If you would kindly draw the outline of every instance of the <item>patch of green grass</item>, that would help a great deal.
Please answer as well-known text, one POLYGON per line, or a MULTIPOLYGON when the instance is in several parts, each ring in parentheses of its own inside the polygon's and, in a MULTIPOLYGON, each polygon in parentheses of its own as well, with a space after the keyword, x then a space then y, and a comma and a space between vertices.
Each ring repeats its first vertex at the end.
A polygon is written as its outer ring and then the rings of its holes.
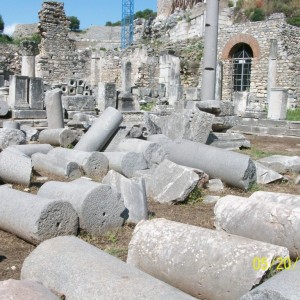
POLYGON ((291 109, 287 110, 287 118, 285 118, 289 121, 300 121, 300 108, 297 108, 293 110, 291 109))
POLYGON ((126 255, 128 250, 125 248, 109 247, 105 249, 105 252, 109 254, 118 258, 122 258, 122 256, 126 255))
POLYGON ((190 193, 188 197, 184 203, 185 204, 189 204, 193 205, 194 204, 201 203, 203 202, 203 198, 202 191, 199 187, 196 186, 192 192, 190 193))
POLYGON ((249 188, 248 191, 252 193, 256 192, 261 190, 261 188, 259 184, 257 183, 252 183, 249 188))
POLYGON ((145 111, 152 111, 153 107, 154 108, 156 104, 155 102, 151 102, 149 103, 141 104, 140 106, 140 110, 145 111))
POLYGON ((118 241, 117 237, 117 233, 113 231, 108 231, 105 236, 106 236, 107 240, 111 243, 114 244, 118 241))
POLYGON ((263 151, 252 146, 250 149, 245 149, 237 151, 239 152, 248 155, 254 160, 256 160, 273 155, 275 155, 275 153, 264 151, 263 151))

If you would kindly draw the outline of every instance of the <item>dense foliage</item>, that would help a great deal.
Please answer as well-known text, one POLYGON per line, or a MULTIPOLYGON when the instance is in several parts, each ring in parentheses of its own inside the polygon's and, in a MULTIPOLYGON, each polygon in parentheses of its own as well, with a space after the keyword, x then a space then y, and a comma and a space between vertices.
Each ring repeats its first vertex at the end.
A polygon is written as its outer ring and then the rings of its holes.
POLYGON ((70 23, 69 27, 71 31, 78 31, 80 27, 80 20, 75 16, 72 16, 68 17, 70 21, 70 23))

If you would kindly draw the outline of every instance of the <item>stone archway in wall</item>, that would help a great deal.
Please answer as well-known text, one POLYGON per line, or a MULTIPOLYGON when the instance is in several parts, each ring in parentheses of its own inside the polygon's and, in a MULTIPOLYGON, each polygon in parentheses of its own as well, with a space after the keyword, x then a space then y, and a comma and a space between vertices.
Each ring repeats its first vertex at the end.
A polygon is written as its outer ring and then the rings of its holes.
MULTIPOLYGON (((259 44, 257 40, 252 36, 248 34, 237 34, 229 39, 222 50, 221 59, 223 63, 223 72, 222 85, 223 89, 222 92, 222 99, 232 99, 234 88, 234 57, 238 48, 240 48, 243 44, 248 50, 248 52, 251 52, 251 61, 252 65, 251 68, 255 68, 255 63, 260 57, 261 53, 259 44)), ((251 83, 251 77, 250 80, 251 83)))

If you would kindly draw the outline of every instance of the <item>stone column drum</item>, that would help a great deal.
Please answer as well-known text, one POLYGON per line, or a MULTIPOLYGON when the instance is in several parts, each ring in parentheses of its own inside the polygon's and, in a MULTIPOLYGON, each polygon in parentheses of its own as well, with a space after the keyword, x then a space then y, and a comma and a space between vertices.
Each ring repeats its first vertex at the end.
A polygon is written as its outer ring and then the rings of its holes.
POLYGON ((53 129, 64 128, 64 115, 62 103, 62 96, 61 98, 62 93, 60 89, 56 88, 56 89, 46 92, 45 97, 46 112, 47 114, 48 127, 49 129, 53 129))

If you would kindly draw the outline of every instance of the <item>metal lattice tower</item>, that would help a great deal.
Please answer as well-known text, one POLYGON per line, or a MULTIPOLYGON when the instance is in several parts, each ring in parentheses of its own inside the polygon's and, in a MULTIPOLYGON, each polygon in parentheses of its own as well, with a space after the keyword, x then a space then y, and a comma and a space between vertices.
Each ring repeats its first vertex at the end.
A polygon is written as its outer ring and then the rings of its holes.
POLYGON ((134 0, 122 0, 122 26, 121 41, 121 45, 122 49, 124 49, 128 47, 133 42, 134 28, 134 0))

